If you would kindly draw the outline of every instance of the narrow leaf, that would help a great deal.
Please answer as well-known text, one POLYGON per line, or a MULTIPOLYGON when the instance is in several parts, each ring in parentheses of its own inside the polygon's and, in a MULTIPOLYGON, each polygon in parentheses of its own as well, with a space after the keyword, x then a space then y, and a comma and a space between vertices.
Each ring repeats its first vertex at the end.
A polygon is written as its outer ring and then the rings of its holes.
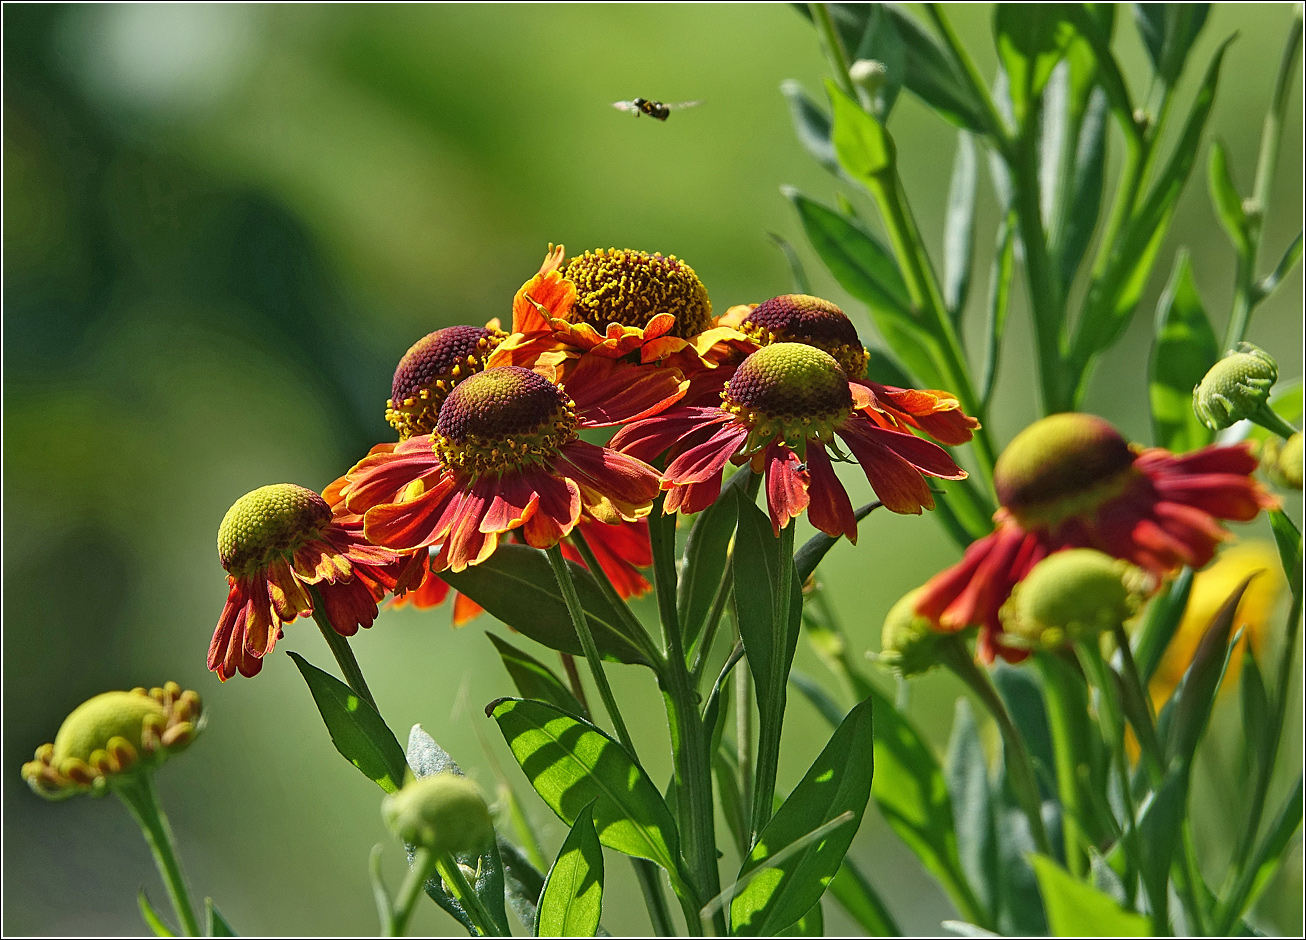
POLYGON ((737 523, 737 507, 736 492, 749 483, 750 473, 742 468, 726 481, 718 498, 695 518, 684 547, 684 561, 678 584, 678 608, 684 648, 690 651, 701 632, 712 608, 729 561, 729 547, 737 523))
POLYGON ((602 904, 604 871, 602 849, 594 826, 591 803, 581 810, 548 874, 539 903, 535 935, 543 937, 594 937, 599 924, 602 904))
POLYGON ((144 888, 140 888, 137 895, 138 907, 145 922, 156 937, 172 937, 176 935, 155 909, 145 892, 144 888))
POLYGON ((997 245, 990 273, 988 301, 987 340, 981 386, 982 401, 987 408, 996 387, 1002 343, 1005 331, 1009 307, 1010 287, 1015 268, 1015 246, 1016 216, 1014 210, 1005 217, 997 234, 997 245))
POLYGON ((781 252, 789 269, 793 288, 796 293, 811 294, 813 289, 802 262, 792 244, 777 233, 769 232, 768 236, 781 252))
POLYGON ((731 924, 737 935, 767 935, 798 920, 816 904, 837 872, 858 828, 870 795, 874 766, 874 738, 871 701, 866 700, 850 711, 805 775, 762 832, 739 873, 741 879, 805 835, 851 811, 854 819, 752 879, 731 903, 731 924))
POLYGON ((853 60, 863 59, 877 61, 885 67, 883 81, 872 103, 872 110, 881 121, 887 120, 905 80, 909 52, 897 28, 893 15, 884 4, 873 4, 861 42, 856 48, 853 60))
POLYGON ((1187 804, 1190 781, 1190 770, 1186 764, 1178 764, 1168 770, 1165 777, 1148 803, 1140 809, 1138 828, 1140 855, 1140 875, 1152 909, 1164 913, 1168 900, 1169 873, 1179 842, 1182 826, 1187 814, 1187 804))
POLYGON ((995 798, 990 789, 987 763, 981 743, 980 733, 968 700, 960 697, 956 702, 955 715, 948 750, 946 775, 953 809, 960 862, 980 901, 993 917, 999 893, 998 881, 1000 870, 998 862, 995 823, 993 813, 995 798))
POLYGON ((1250 887, 1236 916, 1240 916, 1254 906, 1275 872, 1285 859, 1289 842, 1301 825, 1303 817, 1303 779, 1299 776, 1296 786, 1271 825, 1247 870, 1251 878, 1250 887))
MULTIPOLYGON (((583 651, 545 552, 525 545, 503 544, 488 559, 461 572, 446 571, 440 575, 456 590, 470 598, 503 623, 549 648, 579 656, 583 651)), ((632 641, 624 635, 624 626, 588 570, 569 561, 572 577, 600 653, 606 658, 625 663, 646 664, 645 658, 632 641)))
POLYGON ((1125 910, 1111 897, 1088 884, 1078 881, 1059 865, 1045 856, 1035 854, 1032 859, 1053 936, 1062 937, 1089 935, 1107 937, 1151 936, 1148 920, 1141 915, 1125 910))
POLYGON ((1303 589, 1303 560, 1302 535, 1284 512, 1272 509, 1268 514, 1285 573, 1293 596, 1300 605, 1303 589))
POLYGON ((1266 772, 1273 747, 1271 738, 1272 712, 1268 692, 1252 646, 1249 642, 1244 649, 1241 675, 1239 683, 1243 730, 1243 744, 1247 759, 1246 770, 1257 769, 1262 773, 1266 772))
POLYGON ((1273 271, 1258 283, 1258 296, 1262 299, 1270 295, 1301 259, 1303 248, 1303 235, 1300 231, 1293 241, 1288 247, 1273 271))
POLYGON ((1000 60, 1009 80, 1014 114, 1018 123, 1023 125, 1031 104, 1041 93, 1058 61, 1064 56, 1067 47, 1075 34, 1066 17, 1066 5, 1049 3, 1033 5, 1001 3, 995 7, 993 28, 1000 60))
POLYGON ((832 123, 824 109, 808 96, 801 84, 793 80, 787 80, 781 83, 780 89, 788 102, 795 135, 802 146, 814 159, 832 173, 842 174, 831 139, 832 123))
POLYGON ((1156 74, 1168 85, 1173 85, 1181 74, 1189 52, 1203 27, 1209 13, 1210 4, 1188 3, 1131 3, 1136 24, 1156 74))
POLYGON ((1175 579, 1162 589, 1150 602, 1143 616, 1140 627, 1135 631, 1134 654, 1141 680, 1144 685, 1149 683, 1181 621, 1189 599, 1193 580, 1193 570, 1185 567, 1175 579))
POLYGON ((895 30, 906 50, 903 85, 951 124, 983 134, 986 130, 981 107, 965 81, 958 74, 949 56, 926 29, 899 4, 883 4, 883 8, 891 17, 895 30))
POLYGON ((210 937, 236 937, 237 935, 226 920, 218 910, 211 898, 205 898, 206 934, 210 937))
POLYGON ((1109 110, 1109 98, 1099 87, 1091 92, 1080 126, 1073 173, 1072 193, 1057 248, 1062 283, 1067 289, 1073 281, 1092 239, 1100 215, 1106 158, 1106 145, 1109 110))
POLYGON ((834 123, 832 138, 836 154, 840 164, 851 177, 864 185, 892 171, 896 161, 896 146, 883 124, 840 90, 832 81, 827 80, 826 87, 832 103, 834 123))
POLYGON ((351 763, 388 793, 394 793, 402 783, 405 767, 404 752, 393 734, 376 711, 352 691, 346 684, 310 664, 297 653, 290 652, 291 657, 307 684, 337 750, 351 763))
POLYGON ((945 218, 944 241, 944 274, 942 287, 945 302, 954 319, 958 319, 962 315, 969 291, 975 232, 975 214, 978 178, 976 151, 973 137, 967 131, 959 131, 945 218))
POLYGON ((679 876, 675 861, 679 852, 675 823, 659 791, 639 765, 635 764, 622 746, 597 728, 545 703, 518 699, 499 699, 487 707, 487 714, 497 722, 514 756, 540 797, 569 826, 574 824, 583 808, 593 802, 593 820, 601 843, 629 855, 649 859, 667 870, 675 881, 679 876))
POLYGON ((544 664, 492 633, 487 632, 486 636, 496 648, 520 695, 524 698, 536 699, 548 702, 563 711, 578 717, 586 717, 587 712, 563 681, 544 664))
POLYGON ((1194 284, 1189 256, 1184 248, 1177 255, 1174 271, 1158 303, 1155 334, 1151 357, 1149 387, 1154 440, 1157 445, 1177 453, 1185 453, 1210 443, 1210 432, 1197 417, 1192 406, 1193 389, 1219 357, 1217 340, 1194 284))
MULTIPOLYGON (((838 539, 818 531, 803 544, 794 554, 796 573, 800 583, 806 581, 838 539)), ((873 501, 854 510, 854 518, 859 522, 882 505, 879 501, 873 501)))
POLYGON ((1211 145, 1208 166, 1208 180, 1211 202, 1221 223, 1237 251, 1241 254, 1248 250, 1247 218, 1228 165, 1227 153, 1221 141, 1215 140, 1211 145))

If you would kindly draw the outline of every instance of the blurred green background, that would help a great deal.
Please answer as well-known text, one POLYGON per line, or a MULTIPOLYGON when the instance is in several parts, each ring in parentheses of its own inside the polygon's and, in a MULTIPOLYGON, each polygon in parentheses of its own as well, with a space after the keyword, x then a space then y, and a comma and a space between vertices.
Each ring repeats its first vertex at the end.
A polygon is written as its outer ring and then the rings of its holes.
MULTIPOLYGON (((284 649, 334 669, 313 626, 295 623, 259 678, 221 684, 204 669, 207 643, 226 594, 213 536, 229 503, 264 482, 292 481, 320 489, 377 441, 393 439, 382 417, 393 364, 413 340, 439 326, 509 316, 511 296, 553 243, 671 251, 692 262, 720 310, 792 289, 786 263, 765 234, 776 231, 797 245, 820 292, 848 301, 817 264, 779 187, 788 183, 829 202, 837 185, 794 141, 779 82, 795 77, 816 93, 824 67, 814 32, 789 6, 4 6, 4 929, 6 933, 140 933, 137 887, 164 901, 145 846, 121 806, 105 801, 40 802, 19 780, 18 769, 74 705, 100 690, 175 681, 201 692, 212 717, 206 736, 158 780, 196 893, 213 896, 238 932, 375 933, 376 921, 366 874, 368 849, 382 841, 391 887, 402 877, 402 851, 380 825, 378 790, 337 756, 284 649), (662 124, 613 111, 610 102, 640 96, 705 103, 662 124)), ((400 734, 419 721, 486 787, 495 787, 492 760, 516 770, 480 706, 511 688, 479 622, 455 633, 444 610, 389 612, 354 644, 385 715, 400 734)), ((1208 204, 1202 154, 1133 329, 1098 370, 1088 406, 1147 441, 1146 368, 1152 312, 1178 246, 1192 250, 1197 283, 1219 328, 1232 300, 1233 256, 1208 204)), ((888 605, 958 554, 930 519, 876 515, 863 525, 860 545, 836 547, 822 573, 858 642, 873 648, 888 605)), ((1226 142, 1239 187, 1249 192, 1261 126, 1291 5, 1217 5, 1189 63, 1197 72, 1220 39, 1237 30, 1209 128, 1226 142)), ((906 95, 892 117, 907 186, 929 244, 938 246, 955 131, 906 95)), ((872 811, 853 849, 906 929, 933 932, 951 908, 872 811)), ((1219 808, 1237 800, 1235 705, 1225 704, 1219 739, 1204 752, 1197 818, 1203 850, 1217 869, 1234 820, 1219 808)), ((1301 225, 1301 98, 1295 83, 1264 251, 1267 269, 1301 225)), ((1301 271, 1259 310, 1250 338, 1278 356, 1283 376, 1301 375, 1301 271)), ((1003 441, 1035 416, 1028 340, 1018 305, 993 425, 1003 441)), ((1256 914, 1265 930, 1299 934, 1302 866, 1298 847, 1256 914)), ((791 701, 780 785, 793 786, 825 737, 814 712, 791 701)), ((639 739, 664 737, 660 704, 647 673, 613 669, 639 739)), ((629 868, 612 856, 606 925, 614 934, 647 930, 629 868)), ((958 688, 929 678, 915 689, 912 711, 942 746, 958 688)), ((987 4, 951 11, 986 75, 995 68, 987 4)), ((981 307, 997 208, 984 190, 972 307, 981 307)), ((1136 89, 1148 75, 1136 32, 1122 7, 1115 46, 1136 89)), ((517 779, 519 792, 552 851, 565 830, 517 779)), ((454 922, 429 904, 420 910, 412 932, 456 933, 454 922)), ((667 759, 648 746, 655 780, 670 771, 667 759)), ((857 504, 870 497, 864 479, 848 478, 857 504)), ((800 649, 799 667, 823 675, 811 654, 800 649)), ((831 933, 847 924, 826 905, 831 933)), ((1193 96, 1189 74, 1175 113, 1193 96)), ((863 311, 847 306, 873 340, 863 311)))

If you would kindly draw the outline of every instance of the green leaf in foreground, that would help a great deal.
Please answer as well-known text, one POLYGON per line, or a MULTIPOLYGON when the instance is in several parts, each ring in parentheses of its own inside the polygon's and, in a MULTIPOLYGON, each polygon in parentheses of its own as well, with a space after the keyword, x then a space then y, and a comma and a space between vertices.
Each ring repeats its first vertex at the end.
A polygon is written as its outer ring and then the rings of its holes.
POLYGON ((338 751, 351 763, 388 793, 396 792, 402 782, 405 768, 404 751, 379 714, 366 702, 361 699, 344 683, 307 662, 302 656, 291 651, 290 656, 306 681, 325 724, 338 751))
POLYGON ((172 937, 176 935, 154 908, 143 888, 140 888, 137 895, 138 907, 144 920, 151 931, 157 937, 172 937))
POLYGON ((801 919, 818 901, 837 872, 857 830, 869 798, 874 765, 872 706, 868 699, 852 709, 802 779, 764 829, 740 871, 741 881, 756 869, 763 868, 738 892, 731 905, 731 924, 738 935, 771 935, 801 919), (851 819, 777 864, 767 864, 805 835, 848 813, 854 814, 851 819))
POLYGON ((516 760, 540 797, 569 826, 573 825, 583 809, 593 802, 593 822, 601 843, 631 856, 647 858, 667 870, 675 884, 679 879, 677 834, 673 818, 656 786, 620 745, 596 727, 543 702, 506 698, 491 703, 486 713, 496 721, 516 760))
POLYGON ((1122 937, 1140 937, 1151 935, 1147 919, 1141 915, 1125 910, 1110 896, 1090 885, 1077 880, 1055 862, 1043 855, 1032 855, 1032 861, 1038 880, 1052 935, 1059 937, 1081 936, 1122 937))
POLYGON ((1154 342, 1151 356, 1149 386, 1154 440, 1157 445, 1177 453, 1184 453, 1210 443, 1211 433, 1196 416, 1192 403, 1193 389, 1219 357, 1217 340, 1194 284, 1189 256, 1186 250, 1180 249, 1174 271, 1158 303, 1154 342))
POLYGON ((602 904, 604 870, 602 850, 593 823, 591 804, 582 809, 562 846, 556 859, 547 876, 538 909, 535 934, 542 937, 594 937, 599 924, 602 904))
POLYGON ((211 898, 205 898, 206 935, 210 937, 233 937, 237 935, 223 916, 217 909, 211 898))

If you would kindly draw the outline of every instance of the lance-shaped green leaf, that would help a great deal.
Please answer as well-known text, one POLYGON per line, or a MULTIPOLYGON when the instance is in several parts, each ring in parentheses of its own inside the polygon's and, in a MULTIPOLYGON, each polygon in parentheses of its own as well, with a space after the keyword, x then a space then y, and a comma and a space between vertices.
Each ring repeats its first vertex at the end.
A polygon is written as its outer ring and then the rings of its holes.
POLYGON ((138 908, 145 922, 155 936, 164 938, 175 937, 175 933, 154 907, 143 888, 139 888, 137 898, 138 908))
POLYGON ((1014 113, 1018 123, 1023 124, 1032 103, 1041 93, 1058 61, 1062 58, 1075 33, 1067 18, 1067 5, 1048 3, 1033 5, 1000 3, 995 7, 993 28, 1000 60, 1008 77, 1014 113))
MULTIPOLYGON (((962 914, 971 920, 985 923, 989 921, 962 869, 957 848, 953 811, 944 776, 931 750, 909 720, 896 711, 891 700, 866 682, 858 684, 874 708, 874 749, 875 773, 871 793, 887 823, 939 882, 962 914)), ((844 710, 810 678, 795 671, 789 679, 833 726, 839 723, 844 710)))
MULTIPOLYGON (((443 571, 441 577, 500 621, 548 648, 578 656, 585 655, 545 552, 524 545, 501 544, 490 558, 461 572, 443 571)), ((588 571, 576 563, 568 562, 574 582, 597 646, 604 658, 626 663, 647 664, 647 659, 625 632, 624 624, 588 571)))
POLYGON ((396 738, 376 711, 344 683, 307 662, 301 655, 291 652, 291 657, 307 684, 337 750, 351 763, 388 793, 394 793, 402 783, 405 767, 404 753, 396 738))
POLYGON ((987 407, 995 390, 1009 307, 1010 287, 1015 268, 1016 215, 1013 210, 1004 219, 999 228, 996 248, 990 272, 989 288, 987 309, 986 348, 981 384, 982 403, 987 407))
POLYGON ((1243 872, 1237 885, 1222 908, 1222 919, 1217 921, 1217 928, 1224 923, 1236 923, 1239 918, 1253 907, 1286 857, 1289 843, 1301 825, 1303 817, 1303 778, 1299 775, 1296 786, 1271 824, 1255 854, 1243 872))
POLYGON ((1107 124, 1110 110, 1108 97, 1102 89, 1096 87, 1089 96, 1081 122, 1075 156, 1071 196, 1055 251, 1059 259, 1061 280, 1064 287, 1072 283, 1092 239, 1100 214, 1106 157, 1107 124))
POLYGON ((717 499, 696 517, 686 540, 683 557, 684 562, 678 582, 678 608, 684 647, 687 651, 692 649, 712 609, 729 561, 729 546, 734 535, 737 519, 737 492, 748 484, 751 475, 746 468, 738 471, 725 482, 717 499))
POLYGON ((1181 74, 1189 52, 1205 24, 1211 4, 1199 3, 1135 3, 1131 5, 1137 27, 1155 72, 1167 85, 1173 85, 1181 74))
POLYGON ((1193 389, 1219 357, 1217 340, 1194 284, 1188 252, 1182 248, 1177 255, 1174 271, 1158 303, 1154 342, 1151 355, 1149 389, 1154 440, 1157 445, 1177 453, 1185 453, 1210 443, 1210 432, 1197 417, 1192 404, 1193 389))
POLYGON ((593 802, 593 820, 601 843, 630 856, 647 858, 667 870, 675 884, 679 882, 677 833, 673 819, 661 795, 642 768, 635 764, 622 746, 594 726, 543 702, 506 698, 492 702, 486 711, 497 723, 519 765, 543 801, 570 827, 585 807, 593 802))
POLYGON ((1124 909, 1109 895, 1090 885, 1076 879, 1054 861, 1042 855, 1034 855, 1032 860, 1037 876, 1052 935, 1062 937, 1090 935, 1108 937, 1151 936, 1150 925, 1145 917, 1124 909))
POLYGON ((1296 265, 1301 260, 1303 248, 1303 235, 1300 231, 1293 241, 1286 250, 1273 271, 1261 280, 1257 286, 1257 293, 1259 298, 1263 299, 1271 294, 1296 265))
POLYGON ((1183 823, 1187 814, 1187 804, 1190 781, 1190 771, 1187 765, 1179 764, 1170 768, 1148 803, 1140 809, 1138 828, 1141 879, 1152 911, 1157 912, 1156 922, 1164 923, 1168 894, 1169 872, 1178 847, 1183 823))
POLYGON ((1299 604, 1302 598, 1303 586, 1303 547, 1302 536, 1293 523, 1282 510, 1275 509, 1268 513, 1272 529, 1292 595, 1299 604))
POLYGON ((1224 54, 1230 40, 1226 40, 1216 51, 1192 106, 1174 151, 1142 205, 1129 222, 1103 273, 1090 288, 1084 314, 1077 324, 1071 346, 1071 357, 1081 396, 1089 364, 1097 353, 1114 343, 1125 331, 1149 278, 1162 243, 1167 233, 1180 195, 1190 174, 1199 150, 1200 140, 1213 105, 1224 54))
MULTIPOLYGON (((794 554, 796 574, 800 582, 805 582, 838 539, 822 532, 818 532, 805 542, 794 554)), ((855 521, 859 522, 883 504, 877 500, 857 508, 854 512, 855 521)))
POLYGON ((211 898, 205 898, 205 911, 206 933, 207 937, 236 937, 237 935, 230 925, 216 907, 211 898))
POLYGON ((521 697, 549 702, 565 712, 581 717, 586 717, 587 712, 564 682, 545 665, 496 635, 487 632, 486 636, 496 648, 521 697))
POLYGON ((789 268, 793 290, 798 293, 811 294, 813 289, 802 262, 792 244, 783 237, 774 232, 768 232, 768 236, 781 252, 789 268))
POLYGON ((1244 768, 1249 773, 1254 770, 1261 773, 1266 772, 1273 749, 1271 738, 1272 710, 1264 678, 1256 658, 1255 651, 1249 642, 1244 650, 1239 688, 1243 730, 1244 768))
POLYGON ((1248 226, 1246 214, 1231 174, 1226 151, 1221 141, 1215 140, 1211 145, 1208 166, 1208 180, 1211 202, 1221 223, 1238 253, 1243 255, 1248 249, 1248 226))
POLYGON ((978 727, 967 699, 961 697, 956 703, 954 723, 949 743, 946 767, 948 786, 954 813, 959 856, 962 866, 980 901, 992 917, 996 916, 1000 871, 998 861, 995 822, 993 813, 995 797, 990 788, 987 764, 978 727))
POLYGON ((1190 763, 1210 716, 1216 694, 1228 663, 1229 641, 1237 608, 1247 587, 1256 574, 1251 574, 1239 584, 1216 613, 1205 630, 1191 662, 1165 711, 1170 713, 1162 724, 1168 726, 1162 739, 1165 746, 1167 759, 1172 762, 1190 763))
POLYGON ((602 849, 593 823, 592 806, 586 806, 580 812, 547 876, 538 908, 535 935, 542 937, 594 937, 599 924, 602 904, 604 873, 602 849))
POLYGON ((811 98, 797 81, 787 80, 781 83, 780 90, 788 102, 795 135, 802 146, 814 159, 832 173, 842 174, 831 139, 831 120, 822 107, 811 98))
POLYGON ((836 154, 841 165, 852 178, 864 184, 892 172, 896 162, 896 146, 882 123, 867 112, 827 79, 827 91, 832 101, 834 125, 832 137, 836 154))
POLYGON ((1134 654, 1141 681, 1145 686, 1150 681, 1176 631, 1186 609, 1192 586, 1193 570, 1185 566, 1174 580, 1162 588, 1149 604, 1135 633, 1134 654))
POLYGON ((869 936, 902 936, 902 931, 873 886, 852 860, 846 856, 839 870, 828 886, 828 893, 837 901, 847 914, 865 930, 869 936))
POLYGON ((799 920, 815 905, 836 873, 858 828, 870 794, 874 765, 874 738, 871 701, 866 700, 848 714, 795 789, 766 826, 740 870, 740 881, 757 868, 763 868, 735 897, 731 905, 731 924, 736 935, 771 935, 799 920), (776 864, 767 863, 809 833, 850 812, 854 818, 776 864))
POLYGON ((856 48, 853 60, 870 60, 880 62, 884 69, 882 82, 874 97, 871 108, 880 120, 887 120, 905 80, 908 55, 907 47, 899 33, 891 12, 883 4, 872 4, 860 45, 856 48))
POLYGON ((955 320, 963 313, 969 291, 975 232, 975 211, 978 183, 976 148, 972 136, 962 130, 958 135, 957 151, 954 161, 945 219, 944 240, 944 274, 942 287, 945 303, 955 320))
POLYGON ((790 186, 781 190, 795 206, 811 245, 838 283, 856 299, 867 305, 876 328, 913 376, 925 384, 939 385, 944 381, 933 357, 934 341, 916 319, 902 275, 887 248, 857 220, 841 214, 808 198, 790 186))

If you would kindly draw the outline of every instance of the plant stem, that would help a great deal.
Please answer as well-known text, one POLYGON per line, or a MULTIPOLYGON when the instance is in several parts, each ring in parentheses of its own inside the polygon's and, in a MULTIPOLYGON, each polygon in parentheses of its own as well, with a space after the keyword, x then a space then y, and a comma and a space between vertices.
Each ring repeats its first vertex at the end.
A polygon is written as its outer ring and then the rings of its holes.
POLYGON ((394 937, 403 936, 405 932, 418 898, 422 896, 425 883, 432 875, 436 868, 436 858, 430 850, 425 848, 417 848, 410 867, 400 888, 387 929, 386 935, 394 937))
POLYGON ((959 637, 953 636, 941 638, 938 648, 942 662, 967 685, 985 707, 997 724, 1003 740, 1007 763, 1008 776, 1018 801, 1027 818, 1035 845, 1039 852, 1051 856, 1050 845, 1041 814, 1041 798, 1029 753, 1002 700, 986 674, 978 667, 959 637))
POLYGON ((584 713, 581 717, 590 718, 590 709, 582 681, 573 655, 565 652, 560 652, 560 658, 567 676, 569 685, 574 696, 582 708, 584 713))
POLYGON ((691 674, 696 685, 698 684, 715 639, 724 612, 728 605, 733 585, 733 573, 731 565, 731 553, 728 551, 726 565, 713 600, 703 632, 694 654, 691 674))
MULTIPOLYGON (((698 696, 686 663, 676 602, 677 578, 675 563, 675 515, 663 515, 661 498, 650 515, 650 535, 654 566, 654 577, 667 654, 658 671, 667 712, 678 798, 677 804, 684 855, 699 897, 712 898, 721 892, 717 861, 709 731, 704 727, 698 708, 698 696)), ((704 933, 700 911, 685 908, 688 932, 704 933)), ((718 936, 726 933, 724 913, 718 910, 713 912, 713 925, 718 936)))
POLYGON ((841 88, 850 98, 857 99, 856 90, 850 76, 848 57, 831 17, 828 4, 822 3, 809 3, 808 6, 814 22, 820 33, 835 77, 841 88))
POLYGON ((618 592, 602 567, 581 530, 578 526, 572 532, 570 536, 573 545, 580 554, 587 568, 594 577, 604 595, 627 629, 627 638, 636 644, 652 664, 659 662, 664 656, 663 651, 659 649, 641 622, 618 592))
POLYGON ((572 578, 570 570, 559 545, 555 545, 545 550, 588 662, 595 682, 619 741, 633 760, 638 761, 634 746, 606 676, 600 655, 596 645, 572 578))
POLYGON ((150 848, 183 932, 187 936, 201 936, 201 929, 191 901, 177 854, 172 831, 160 804, 150 772, 145 771, 117 786, 114 791, 129 810, 137 822, 150 848))
POLYGON ((924 5, 946 46, 954 64, 980 105, 988 133, 1004 160, 1010 163, 1011 144, 1006 127, 996 108, 989 90, 973 60, 967 52, 939 4, 928 3, 924 5))
POLYGON ((760 714, 750 841, 754 845, 772 816, 784 715, 785 691, 787 680, 787 644, 786 639, 795 573, 793 555, 796 521, 792 520, 780 532, 778 540, 779 565, 773 611, 770 674, 781 685, 764 698, 759 692, 758 698, 760 714))
POLYGON ((450 895, 454 897, 483 936, 503 936, 504 934, 497 926, 493 918, 484 906, 479 896, 469 882, 455 859, 446 851, 435 856, 435 866, 450 895))
POLYGON ((675 936, 675 931, 657 867, 654 863, 646 859, 632 857, 630 860, 640 886, 655 935, 661 937, 675 936))
MULTIPOLYGON (((752 728, 753 718, 751 669, 736 669, 734 676, 736 702, 736 731, 735 740, 738 776, 742 814, 744 819, 750 819, 753 795, 753 735, 752 728)), ((730 611, 734 642, 739 643, 741 639, 735 610, 732 605, 730 611)), ((746 854, 746 846, 742 851, 746 854)))
POLYGON ((327 643, 341 670, 347 684, 358 696, 380 714, 377 704, 368 687, 358 662, 353 653, 347 637, 340 634, 333 627, 326 613, 325 603, 316 587, 310 587, 313 603, 313 618, 327 643))

